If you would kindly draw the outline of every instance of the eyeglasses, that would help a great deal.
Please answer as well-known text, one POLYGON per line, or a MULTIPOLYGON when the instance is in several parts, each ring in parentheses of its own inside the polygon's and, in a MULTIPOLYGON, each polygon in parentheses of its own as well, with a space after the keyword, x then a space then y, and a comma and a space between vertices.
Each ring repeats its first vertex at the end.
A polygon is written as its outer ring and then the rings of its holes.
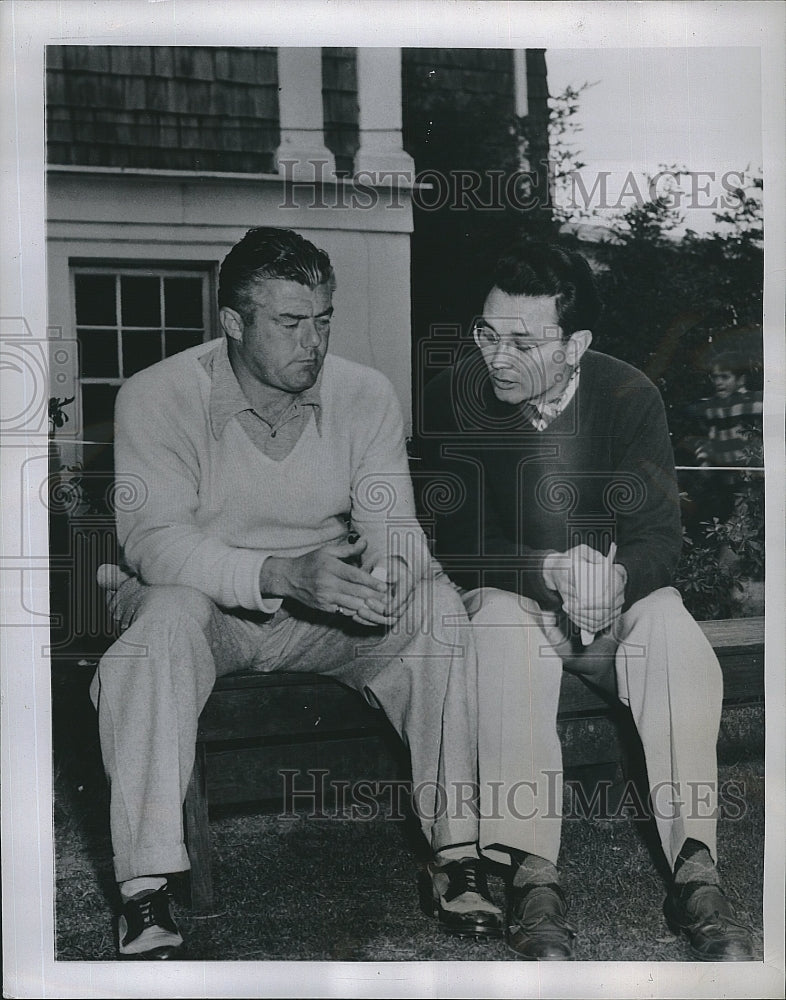
MULTIPOLYGON (((560 327, 553 327, 554 335, 542 340, 534 340, 525 333, 511 335, 508 339, 508 344, 516 351, 523 354, 538 349, 543 349, 552 344, 556 346, 561 343, 560 327)), ((472 330, 474 341, 481 350, 497 347, 502 341, 501 335, 492 327, 482 320, 475 320, 472 330)))

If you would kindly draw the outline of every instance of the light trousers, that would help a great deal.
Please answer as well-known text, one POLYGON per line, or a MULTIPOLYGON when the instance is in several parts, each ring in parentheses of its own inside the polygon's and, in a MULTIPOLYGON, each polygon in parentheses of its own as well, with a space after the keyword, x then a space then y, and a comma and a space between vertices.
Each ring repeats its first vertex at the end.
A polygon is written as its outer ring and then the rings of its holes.
MULTIPOLYGON (((564 657, 568 655, 568 642, 561 642, 552 615, 545 614, 534 601, 503 591, 489 589, 465 594, 478 660, 480 817, 479 842, 481 853, 505 864, 511 859, 504 847, 534 853, 556 864, 560 845, 562 817, 562 758, 556 723, 564 657)), ((673 587, 660 589, 637 602, 618 619, 611 645, 619 699, 630 707, 644 750, 651 801, 663 852, 672 867, 686 837, 703 842, 716 859, 717 776, 716 749, 722 702, 722 673, 712 647, 673 587)))
POLYGON ((122 881, 142 875, 171 873, 189 869, 181 809, 194 763, 198 718, 218 675, 241 670, 314 672, 335 678, 361 693, 371 705, 381 708, 409 750, 416 806, 424 835, 435 850, 450 855, 475 854, 478 834, 476 810, 466 807, 467 789, 477 783, 476 745, 477 681, 474 651, 460 625, 467 620, 460 597, 450 585, 430 578, 417 588, 407 614, 391 630, 365 629, 341 618, 286 604, 271 617, 257 612, 228 613, 195 589, 176 586, 145 587, 132 577, 111 594, 110 607, 116 620, 128 626, 100 661, 90 692, 98 712, 100 743, 110 787, 110 821, 116 879, 122 881))

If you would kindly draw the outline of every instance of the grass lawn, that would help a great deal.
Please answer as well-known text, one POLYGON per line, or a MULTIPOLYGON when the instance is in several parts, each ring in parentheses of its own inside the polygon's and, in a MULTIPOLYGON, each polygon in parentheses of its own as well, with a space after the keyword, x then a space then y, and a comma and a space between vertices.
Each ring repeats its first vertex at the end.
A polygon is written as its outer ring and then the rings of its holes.
MULTIPOLYGON (((259 806, 215 812, 210 823, 218 914, 196 919, 187 905, 186 885, 177 886, 177 916, 189 946, 189 958, 202 960, 437 961, 517 961, 502 942, 456 941, 419 910, 416 883, 420 857, 405 823, 380 816, 372 820, 314 819, 302 813, 291 819, 259 806)), ((576 959, 588 961, 692 961, 686 943, 670 934, 661 913, 665 884, 657 853, 651 851, 651 825, 626 819, 577 818, 564 821, 561 869, 571 904, 571 918, 577 925, 576 959)), ((56 958, 61 961, 99 961, 116 959, 112 920, 115 897, 106 808, 106 790, 94 736, 92 708, 82 704, 55 718, 56 958)), ((761 921, 764 835, 764 769, 761 753, 763 710, 756 706, 727 714, 719 743, 720 780, 730 800, 719 824, 719 855, 724 888, 756 932, 757 960, 762 961, 761 921)), ((502 905, 505 884, 496 873, 489 879, 495 896, 502 905)))

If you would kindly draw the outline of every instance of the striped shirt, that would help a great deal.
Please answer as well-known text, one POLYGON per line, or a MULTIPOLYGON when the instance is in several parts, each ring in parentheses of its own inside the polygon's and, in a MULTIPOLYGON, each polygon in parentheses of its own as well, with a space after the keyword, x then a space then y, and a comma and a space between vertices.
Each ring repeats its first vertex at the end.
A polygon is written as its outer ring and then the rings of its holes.
POLYGON ((761 443, 762 435, 763 394, 759 391, 751 391, 743 388, 724 398, 716 396, 701 401, 695 409, 703 425, 703 431, 707 439, 710 464, 717 466, 745 466, 758 463, 759 459, 751 455, 761 443))

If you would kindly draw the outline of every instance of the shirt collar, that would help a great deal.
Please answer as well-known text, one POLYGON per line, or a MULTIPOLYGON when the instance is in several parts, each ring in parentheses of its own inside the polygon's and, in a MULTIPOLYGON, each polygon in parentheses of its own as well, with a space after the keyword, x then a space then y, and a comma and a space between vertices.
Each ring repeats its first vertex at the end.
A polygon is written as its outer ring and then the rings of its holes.
MULTIPOLYGON (((202 356, 200 362, 211 378, 211 387, 209 407, 209 415, 212 433, 216 439, 220 438, 228 422, 238 414, 247 410, 256 412, 243 393, 229 361, 226 339, 222 338, 221 342, 215 350, 202 356)), ((322 420, 321 395, 322 369, 314 385, 293 397, 292 403, 286 412, 308 406, 313 408, 317 430, 321 433, 322 420)))
POLYGON ((577 366, 572 372, 560 396, 548 402, 533 402, 526 415, 536 430, 542 431, 562 412, 567 408, 577 390, 580 376, 580 366, 577 366))

